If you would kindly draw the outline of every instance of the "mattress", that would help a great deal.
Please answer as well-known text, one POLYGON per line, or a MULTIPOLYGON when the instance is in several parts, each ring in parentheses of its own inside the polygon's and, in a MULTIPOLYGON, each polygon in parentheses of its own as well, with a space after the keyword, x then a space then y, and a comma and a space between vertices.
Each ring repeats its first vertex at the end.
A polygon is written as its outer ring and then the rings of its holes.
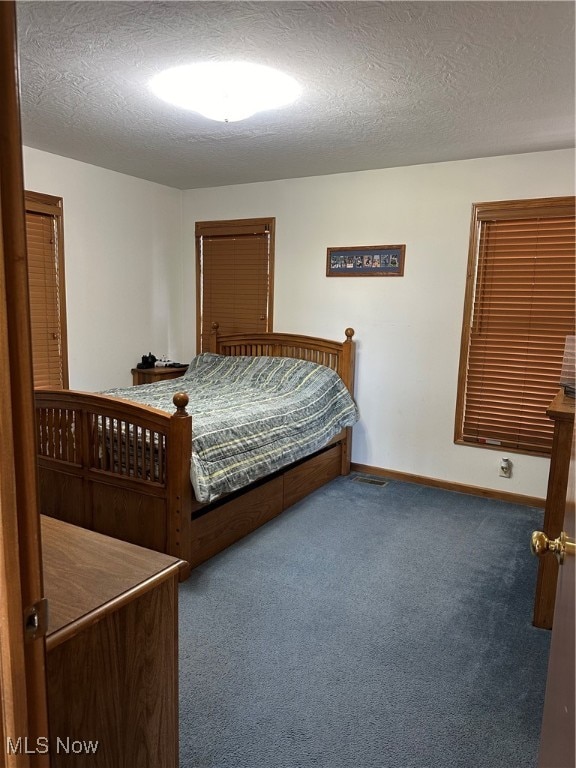
POLYGON ((133 387, 108 390, 104 394, 139 403, 173 413, 172 397, 178 392, 186 392, 189 398, 188 412, 192 417, 192 456, 190 474, 196 498, 199 502, 210 502, 225 494, 241 488, 321 449, 344 428, 352 426, 358 419, 357 406, 338 374, 327 367, 312 362, 279 357, 222 356, 210 353, 202 353, 194 358, 184 377, 133 387))

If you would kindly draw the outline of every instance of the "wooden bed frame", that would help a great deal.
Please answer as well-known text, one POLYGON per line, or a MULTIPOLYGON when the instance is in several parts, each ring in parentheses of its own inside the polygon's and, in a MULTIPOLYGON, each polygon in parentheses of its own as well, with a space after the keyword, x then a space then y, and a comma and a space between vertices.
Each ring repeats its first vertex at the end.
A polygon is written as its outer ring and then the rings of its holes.
MULTIPOLYGON (((37 389, 35 393, 40 509, 43 514, 183 559, 193 568, 249 533, 333 478, 350 472, 351 428, 345 429, 319 452, 243 489, 206 505, 195 500, 190 479, 192 440, 192 418, 186 411, 188 397, 184 392, 174 395, 175 413, 171 415, 156 409, 102 395, 65 390, 37 389), (146 435, 147 449, 127 450, 125 436, 146 435)), ((353 395, 355 356, 354 331, 348 327, 344 343, 300 335, 271 333, 219 336, 215 330, 211 338, 211 351, 226 355, 262 355, 298 358, 324 364, 337 372, 353 395)))

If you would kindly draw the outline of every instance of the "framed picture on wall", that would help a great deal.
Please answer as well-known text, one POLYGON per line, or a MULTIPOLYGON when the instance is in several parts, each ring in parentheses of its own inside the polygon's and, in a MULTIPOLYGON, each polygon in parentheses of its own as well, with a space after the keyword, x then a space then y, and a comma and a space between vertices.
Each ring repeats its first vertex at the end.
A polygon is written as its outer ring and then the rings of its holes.
POLYGON ((326 274, 329 277, 351 277, 400 276, 404 275, 405 245, 378 245, 374 246, 331 247, 327 249, 326 274))

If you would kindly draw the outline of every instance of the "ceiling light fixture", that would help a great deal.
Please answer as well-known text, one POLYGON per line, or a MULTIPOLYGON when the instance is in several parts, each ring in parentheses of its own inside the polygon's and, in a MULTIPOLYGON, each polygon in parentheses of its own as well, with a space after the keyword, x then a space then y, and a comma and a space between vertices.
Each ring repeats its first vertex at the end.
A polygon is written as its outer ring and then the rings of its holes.
POLYGON ((217 62, 186 65, 169 69, 155 76, 150 82, 150 88, 156 96, 174 105, 197 112, 210 119, 225 122, 233 122, 245 119, 259 112, 281 107, 293 102, 300 94, 301 88, 293 78, 269 67, 245 62, 217 62))

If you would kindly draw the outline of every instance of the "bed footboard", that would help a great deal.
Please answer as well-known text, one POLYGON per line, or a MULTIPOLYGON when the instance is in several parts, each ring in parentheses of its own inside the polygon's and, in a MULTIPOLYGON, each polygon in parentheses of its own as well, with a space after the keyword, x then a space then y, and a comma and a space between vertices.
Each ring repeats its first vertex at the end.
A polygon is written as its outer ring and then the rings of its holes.
POLYGON ((188 397, 183 392, 174 396, 175 413, 171 415, 155 409, 104 396, 71 391, 36 390, 35 396, 39 485, 41 513, 189 561, 191 540, 190 529, 192 490, 189 474, 192 444, 191 416, 186 412, 188 397))
MULTIPOLYGON (((182 392, 174 396, 175 413, 171 415, 159 410, 108 396, 64 390, 37 390, 35 394, 40 507, 41 513, 117 538, 178 557, 194 567, 249 533, 333 478, 350 471, 351 428, 346 428, 319 452, 247 487, 209 504, 201 504, 195 500, 190 479, 192 448, 192 418, 186 411, 188 396, 182 392)), ((353 395, 355 346, 353 328, 346 329, 344 343, 293 334, 243 334, 219 336, 214 323, 211 341, 212 351, 226 355, 267 355, 298 358, 322 364, 336 371, 353 395)))

